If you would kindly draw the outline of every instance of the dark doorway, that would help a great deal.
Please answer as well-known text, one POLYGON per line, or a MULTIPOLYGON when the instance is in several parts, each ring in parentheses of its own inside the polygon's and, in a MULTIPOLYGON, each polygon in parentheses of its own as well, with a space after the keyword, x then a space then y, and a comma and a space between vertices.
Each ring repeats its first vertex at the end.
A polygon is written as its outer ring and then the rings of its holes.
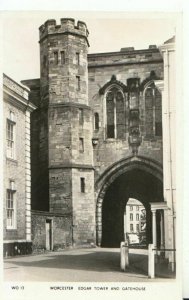
MULTIPOLYGON (((136 168, 121 175, 110 185, 105 194, 102 207, 102 238, 101 247, 120 247, 120 242, 124 240, 124 213, 125 207, 129 198, 141 199, 139 200, 144 206, 146 210, 146 240, 147 244, 152 242, 151 212, 150 207, 150 202, 163 202, 163 187, 162 182, 153 175, 147 172, 136 168)), ((158 239, 158 244, 160 238, 158 233, 157 241, 158 239)))

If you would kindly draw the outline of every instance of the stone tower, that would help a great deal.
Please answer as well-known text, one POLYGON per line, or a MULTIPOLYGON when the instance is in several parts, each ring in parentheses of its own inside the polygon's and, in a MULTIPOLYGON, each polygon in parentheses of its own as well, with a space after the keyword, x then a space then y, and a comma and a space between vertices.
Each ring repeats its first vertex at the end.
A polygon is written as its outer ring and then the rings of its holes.
POLYGON ((41 100, 40 106, 41 114, 40 121, 42 125, 39 138, 40 150, 40 165, 41 171, 48 182, 49 200, 49 208, 50 212, 55 213, 69 214, 72 218, 72 232, 73 244, 86 244, 95 242, 95 214, 93 152, 92 145, 92 114, 91 109, 88 105, 88 70, 87 66, 88 38, 88 31, 85 23, 78 21, 76 26, 74 19, 65 19, 61 19, 61 25, 56 25, 56 20, 48 20, 39 28, 40 34, 40 54, 41 76, 40 82, 41 100))

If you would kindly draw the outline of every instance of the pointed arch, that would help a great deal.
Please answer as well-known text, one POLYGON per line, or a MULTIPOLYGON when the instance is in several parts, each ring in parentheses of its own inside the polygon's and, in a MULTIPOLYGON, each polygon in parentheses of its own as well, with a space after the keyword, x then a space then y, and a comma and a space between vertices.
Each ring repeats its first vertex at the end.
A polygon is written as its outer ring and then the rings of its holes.
POLYGON ((109 89, 112 84, 113 84, 119 87, 124 93, 127 92, 127 86, 120 81, 117 80, 115 75, 112 75, 111 80, 109 81, 105 84, 104 85, 104 86, 100 88, 99 93, 100 95, 104 95, 107 89, 109 89))
MULTIPOLYGON (((97 239, 97 243, 100 247, 102 236, 102 215, 103 203, 108 190, 113 183, 124 174, 128 174, 132 171, 137 170, 142 174, 147 174, 156 181, 161 184, 163 183, 163 168, 161 164, 156 161, 143 156, 138 156, 136 157, 130 156, 115 163, 108 168, 97 180, 95 184, 96 198, 96 217, 97 239)), ((137 197, 137 192, 135 188, 132 190, 133 194, 132 197, 137 197)))

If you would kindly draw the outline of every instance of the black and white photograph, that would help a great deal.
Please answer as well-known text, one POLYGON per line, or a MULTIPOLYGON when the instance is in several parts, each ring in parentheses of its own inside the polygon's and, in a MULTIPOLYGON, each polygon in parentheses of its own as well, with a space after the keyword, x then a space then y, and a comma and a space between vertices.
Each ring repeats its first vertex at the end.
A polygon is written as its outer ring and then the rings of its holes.
POLYGON ((178 205, 182 200, 178 192, 178 182, 179 168, 177 168, 178 152, 178 99, 182 93, 178 89, 178 83, 181 67, 178 63, 178 53, 182 52, 181 38, 182 26, 182 15, 178 12, 132 12, 128 13, 107 12, 63 11, 38 11, 2 12, 1 17, 3 41, 2 46, 2 108, 3 184, 2 208, 3 228, 3 282, 20 294, 27 284, 49 283, 49 289, 55 290, 51 297, 56 299, 56 291, 61 291, 61 297, 67 299, 72 299, 74 289, 82 291, 81 298, 91 291, 107 293, 115 289, 141 292, 154 284, 174 286, 176 293, 169 299, 178 299, 180 288, 180 256, 177 251, 180 246, 177 239, 180 223, 182 204, 178 205), (69 294, 65 298, 64 291, 69 294))

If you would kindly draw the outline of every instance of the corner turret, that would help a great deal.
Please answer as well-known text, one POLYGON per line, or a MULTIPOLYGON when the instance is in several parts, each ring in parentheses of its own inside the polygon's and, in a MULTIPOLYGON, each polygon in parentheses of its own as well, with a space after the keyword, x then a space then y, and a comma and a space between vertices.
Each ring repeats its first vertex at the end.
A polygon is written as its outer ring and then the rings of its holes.
POLYGON ((75 20, 72 18, 61 18, 60 21, 60 25, 58 25, 56 24, 56 20, 52 19, 47 20, 44 24, 39 27, 40 38, 40 42, 49 35, 58 34, 68 34, 79 35, 84 38, 85 38, 89 47, 88 38, 87 40, 88 36, 89 33, 86 25, 84 22, 80 21, 77 22, 77 25, 75 25, 75 20))

